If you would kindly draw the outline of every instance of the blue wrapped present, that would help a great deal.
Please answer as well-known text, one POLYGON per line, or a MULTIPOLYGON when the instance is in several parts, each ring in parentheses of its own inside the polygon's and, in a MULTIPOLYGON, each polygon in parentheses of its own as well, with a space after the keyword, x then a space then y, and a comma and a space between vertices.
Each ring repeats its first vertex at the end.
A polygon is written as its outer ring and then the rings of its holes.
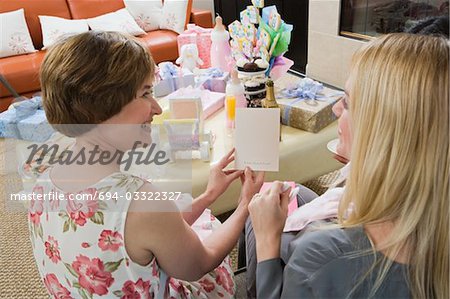
POLYGON ((180 68, 175 65, 171 62, 161 62, 158 66, 158 71, 157 75, 160 80, 154 87, 154 97, 162 97, 167 95, 181 88, 195 85, 195 78, 194 74, 186 70, 180 68))
POLYGON ((197 78, 196 87, 201 86, 205 89, 215 92, 225 93, 226 89, 226 83, 229 77, 229 73, 225 72, 218 68, 210 68, 199 71, 201 72, 197 78))
POLYGON ((36 96, 35 98, 14 104, 12 108, 0 114, 0 137, 5 138, 12 138, 38 142, 42 142, 48 139, 53 134, 54 130, 49 124, 46 118, 42 105, 41 98, 36 96))
POLYGON ((19 130, 18 132, 17 125, 17 120, 15 108, 10 110, 7 110, 1 113, 0 114, 0 138, 14 138, 19 139, 20 137, 19 130))
POLYGON ((43 142, 49 139, 55 131, 48 122, 46 118, 45 111, 41 110, 37 110, 34 114, 20 121, 17 125, 18 130, 20 134, 20 138, 24 140, 39 142, 43 142))

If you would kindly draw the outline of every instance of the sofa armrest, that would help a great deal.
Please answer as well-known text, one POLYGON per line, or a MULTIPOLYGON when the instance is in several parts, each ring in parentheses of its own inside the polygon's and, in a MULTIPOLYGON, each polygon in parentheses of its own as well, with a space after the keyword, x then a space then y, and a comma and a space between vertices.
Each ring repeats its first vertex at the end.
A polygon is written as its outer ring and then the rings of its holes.
POLYGON ((206 10, 192 9, 191 12, 190 19, 190 23, 193 23, 201 27, 206 28, 213 28, 212 15, 211 11, 206 10))

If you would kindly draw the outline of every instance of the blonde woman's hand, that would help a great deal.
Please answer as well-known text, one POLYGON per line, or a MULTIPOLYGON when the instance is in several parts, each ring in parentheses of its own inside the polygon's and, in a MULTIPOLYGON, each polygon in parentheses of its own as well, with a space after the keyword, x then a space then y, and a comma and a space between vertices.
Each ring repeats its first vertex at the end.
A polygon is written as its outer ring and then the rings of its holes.
POLYGON ((224 193, 231 183, 242 175, 244 171, 238 170, 223 170, 235 159, 234 154, 235 150, 234 148, 224 156, 221 160, 216 163, 211 167, 207 187, 205 192, 208 196, 213 201, 219 197, 220 195, 224 193))
POLYGON ((289 199, 290 188, 283 192, 283 183, 276 181, 272 184, 270 189, 261 194, 256 194, 249 205, 249 210, 256 241, 257 258, 258 262, 269 259, 279 257, 280 253, 281 236, 287 216, 289 199))
POLYGON ((247 207, 253 197, 261 188, 264 182, 265 173, 261 171, 257 173, 252 171, 248 166, 244 171, 244 172, 241 176, 242 190, 241 188, 240 202, 238 203, 247 207))

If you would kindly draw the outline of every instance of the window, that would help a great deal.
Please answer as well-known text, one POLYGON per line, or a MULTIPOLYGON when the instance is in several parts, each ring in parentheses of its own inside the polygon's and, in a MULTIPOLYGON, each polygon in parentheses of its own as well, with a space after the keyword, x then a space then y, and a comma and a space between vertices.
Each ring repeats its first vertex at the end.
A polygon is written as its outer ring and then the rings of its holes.
POLYGON ((370 39, 370 37, 377 36, 383 34, 397 32, 402 32, 409 29, 421 20, 431 17, 444 15, 449 16, 449 1, 439 0, 417 0, 413 1, 405 0, 341 0, 341 12, 340 35, 361 39, 370 39))

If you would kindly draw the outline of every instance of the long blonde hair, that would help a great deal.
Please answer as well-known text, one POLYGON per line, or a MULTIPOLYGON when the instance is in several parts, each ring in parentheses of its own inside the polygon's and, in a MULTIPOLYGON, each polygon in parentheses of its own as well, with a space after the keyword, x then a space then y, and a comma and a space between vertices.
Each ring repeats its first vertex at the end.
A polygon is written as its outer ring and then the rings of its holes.
POLYGON ((444 38, 403 34, 389 34, 370 42, 354 56, 352 71, 353 85, 350 94, 349 110, 352 127, 351 171, 346 185, 346 190, 339 209, 339 221, 343 228, 389 221, 394 224, 392 233, 386 237, 386 246, 381 250, 386 254, 379 264, 381 268, 372 295, 381 284, 393 262, 386 257, 397 257, 401 249, 407 248, 410 289, 414 298, 449 298, 449 133, 449 43, 444 38), (351 203, 354 207, 350 215, 344 216, 351 203))

